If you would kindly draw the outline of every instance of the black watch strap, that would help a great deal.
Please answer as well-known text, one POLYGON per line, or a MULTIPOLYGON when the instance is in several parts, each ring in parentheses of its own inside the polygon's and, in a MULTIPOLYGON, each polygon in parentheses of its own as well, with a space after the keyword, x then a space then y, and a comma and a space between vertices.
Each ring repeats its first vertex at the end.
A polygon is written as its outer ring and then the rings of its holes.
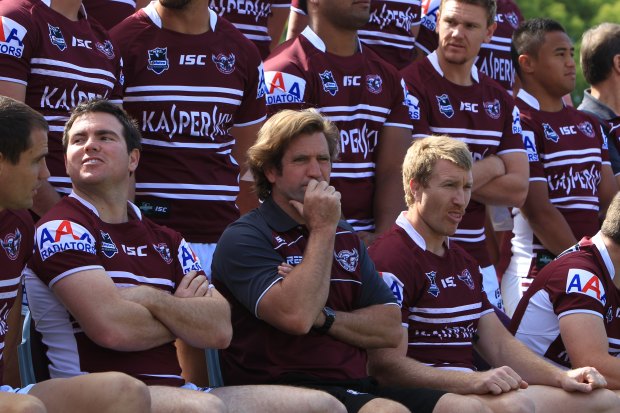
POLYGON ((325 320, 324 324, 320 327, 314 329, 317 333, 321 334, 325 334, 328 332, 335 320, 335 311, 332 309, 328 307, 323 307, 322 311, 325 316, 325 320))

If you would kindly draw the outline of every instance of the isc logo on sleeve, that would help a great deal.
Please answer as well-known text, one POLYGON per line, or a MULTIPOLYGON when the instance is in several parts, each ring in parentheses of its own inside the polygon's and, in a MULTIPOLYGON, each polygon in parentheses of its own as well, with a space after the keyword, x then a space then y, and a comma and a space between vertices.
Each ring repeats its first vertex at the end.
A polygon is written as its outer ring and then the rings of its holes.
POLYGON ((179 246, 177 256, 182 268, 183 274, 186 274, 190 271, 201 271, 202 267, 199 259, 185 240, 182 240, 179 246))
POLYGON ((604 306, 606 302, 606 294, 603 286, 599 278, 593 273, 580 269, 570 269, 568 273, 566 284, 566 294, 577 293, 587 295, 597 300, 604 306))
POLYGON ((379 275, 382 279, 388 286, 394 295, 397 301, 398 305, 402 307, 403 296, 404 290, 404 285, 397 276, 392 273, 386 272, 379 272, 379 275))
POLYGON ((24 45, 23 41, 28 31, 21 25, 8 17, 0 16, 0 54, 5 54, 20 58, 23 54, 24 45))
POLYGON ((265 76, 268 92, 267 101, 267 105, 293 103, 303 103, 304 93, 305 95, 306 80, 300 77, 287 73, 276 71, 265 71, 265 76))
POLYGON ((54 220, 45 223, 37 228, 36 237, 38 249, 41 257, 43 261, 60 252, 68 251, 68 250, 85 252, 91 254, 96 254, 96 247, 94 238, 86 228, 76 223, 66 220, 54 220))

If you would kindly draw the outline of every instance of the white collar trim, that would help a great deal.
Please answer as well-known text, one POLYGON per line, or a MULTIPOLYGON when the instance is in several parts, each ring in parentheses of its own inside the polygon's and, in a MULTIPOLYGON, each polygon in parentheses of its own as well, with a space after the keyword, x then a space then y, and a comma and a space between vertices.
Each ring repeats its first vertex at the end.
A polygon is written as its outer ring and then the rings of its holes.
MULTIPOLYGON (((162 20, 155 7, 155 1, 152 1, 143 9, 148 16, 155 25, 159 28, 163 28, 162 20)), ((209 7, 209 18, 210 18, 209 22, 211 31, 215 32, 216 27, 218 18, 218 15, 209 7)))
POLYGON ((540 110, 540 104, 538 100, 532 95, 523 89, 520 89, 517 95, 517 97, 536 110, 540 110))
MULTIPOLYGON (((74 192, 72 191, 68 196, 73 198, 80 202, 82 204, 89 209, 98 217, 100 217, 99 213, 95 206, 78 195, 74 192)), ((129 205, 133 210, 139 220, 142 220, 142 215, 141 211, 136 205, 129 201, 127 201, 129 205)))
MULTIPOLYGON (((326 51, 326 46, 324 42, 310 27, 311 26, 307 26, 301 33, 304 37, 308 39, 313 46, 319 50, 325 53, 326 51)), ((358 51, 362 52, 362 44, 358 38, 358 51)))
MULTIPOLYGON (((436 51, 435 51, 430 54, 427 57, 430 62, 437 72, 443 77, 445 78, 444 73, 439 64, 437 53, 436 51)), ((473 79, 476 83, 479 83, 479 75, 478 70, 475 64, 473 64, 471 70, 471 75, 473 79)))
POLYGON ((611 278, 614 279, 615 275, 615 268, 612 261, 608 251, 604 243, 600 230, 595 236, 591 238, 592 242, 594 243, 596 247, 599 251, 611 278))

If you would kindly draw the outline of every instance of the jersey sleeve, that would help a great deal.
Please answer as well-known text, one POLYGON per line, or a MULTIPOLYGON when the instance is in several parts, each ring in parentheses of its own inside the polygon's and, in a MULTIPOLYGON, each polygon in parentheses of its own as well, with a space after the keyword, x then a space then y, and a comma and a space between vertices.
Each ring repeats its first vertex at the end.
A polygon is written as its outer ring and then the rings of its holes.
POLYGON ((260 300, 269 289, 284 277, 278 275, 278 265, 282 263, 282 258, 273 248, 269 240, 258 228, 243 222, 237 222, 230 225, 222 235, 215 250, 212 263, 212 272, 214 279, 224 284, 234 297, 251 312, 258 317, 257 310, 260 300))
POLYGON ((44 222, 40 222, 36 229, 35 236, 35 252, 28 265, 46 285, 51 288, 56 282, 65 277, 78 272, 95 269, 105 269, 97 253, 98 243, 98 234, 86 224, 77 222, 73 219, 53 219, 44 222))
POLYGON ((296 13, 303 15, 307 15, 307 8, 306 1, 308 0, 291 0, 291 10, 296 13))
POLYGON ((528 158, 530 174, 529 178, 529 182, 541 181, 542 182, 547 182, 543 165, 540 159, 539 148, 542 149, 542 144, 539 129, 535 127, 534 122, 530 119, 524 117, 521 121, 522 129, 522 138, 524 147, 528 158))
POLYGON ((360 257, 362 276, 362 290, 360 299, 358 304, 358 308, 362 308, 379 304, 398 304, 397 300, 385 281, 377 272, 374 264, 368 255, 366 247, 360 242, 360 257))
POLYGON ((524 146, 522 137, 523 129, 521 122, 521 116, 519 108, 512 102, 512 98, 506 93, 502 91, 504 96, 503 105, 508 108, 509 115, 504 116, 504 124, 502 136, 498 150, 497 155, 502 155, 517 152, 524 152, 524 146))
POLYGON ((16 2, 10 1, 0 2, 0 21, 1 25, 0 36, 0 66, 2 69, 0 72, 0 80, 27 85, 30 71, 30 63, 33 53, 37 49, 39 42, 39 37, 36 26, 33 22, 29 12, 16 2))
POLYGON ((271 115, 281 110, 286 109, 298 110, 303 109, 309 106, 306 102, 310 100, 308 94, 310 88, 305 74, 297 65, 290 61, 284 61, 279 53, 272 58, 266 60, 265 65, 265 77, 267 92, 266 101, 268 114, 271 115))
POLYGON ((176 246, 176 251, 175 286, 175 292, 184 276, 191 271, 196 271, 200 275, 206 275, 201 264, 199 257, 194 252, 191 247, 186 241, 185 239, 178 235, 176 246))
POLYGON ((415 64, 408 66, 400 72, 404 82, 403 86, 406 91, 406 104, 412 128, 412 138, 423 138, 431 134, 429 119, 430 115, 430 108, 427 101, 427 95, 424 90, 416 79, 415 72, 415 64))
POLYGON ((398 81, 398 83, 394 83, 393 90, 393 95, 394 97, 391 109, 384 126, 402 127, 412 132, 413 128, 411 122, 410 114, 414 110, 411 106, 413 103, 404 80, 398 76, 398 72, 393 74, 398 81))
POLYGON ((606 300, 606 293, 604 284, 598 274, 596 274, 589 269, 574 266, 570 267, 563 267, 555 273, 553 279, 549 282, 547 287, 555 314, 560 318, 566 315, 578 313, 583 313, 592 314, 604 318, 604 307, 606 300))
POLYGON ((234 126, 237 127, 249 126, 265 120, 266 116, 266 111, 265 98, 267 94, 267 89, 263 65, 258 51, 255 46, 248 43, 248 47, 246 52, 247 64, 247 78, 242 102, 235 114, 234 126))

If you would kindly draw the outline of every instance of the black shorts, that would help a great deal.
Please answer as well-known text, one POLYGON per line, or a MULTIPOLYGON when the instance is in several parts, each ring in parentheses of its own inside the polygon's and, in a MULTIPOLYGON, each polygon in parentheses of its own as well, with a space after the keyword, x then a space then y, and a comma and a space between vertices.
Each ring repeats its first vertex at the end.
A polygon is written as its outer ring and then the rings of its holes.
POLYGON ((421 388, 406 388, 379 386, 376 380, 370 377, 352 380, 322 380, 311 376, 294 374, 288 374, 278 379, 277 384, 283 384, 310 388, 324 391, 334 396, 345 405, 348 413, 356 413, 367 403, 376 398, 385 398, 401 403, 414 413, 431 413, 438 401, 446 392, 437 390, 421 388))

